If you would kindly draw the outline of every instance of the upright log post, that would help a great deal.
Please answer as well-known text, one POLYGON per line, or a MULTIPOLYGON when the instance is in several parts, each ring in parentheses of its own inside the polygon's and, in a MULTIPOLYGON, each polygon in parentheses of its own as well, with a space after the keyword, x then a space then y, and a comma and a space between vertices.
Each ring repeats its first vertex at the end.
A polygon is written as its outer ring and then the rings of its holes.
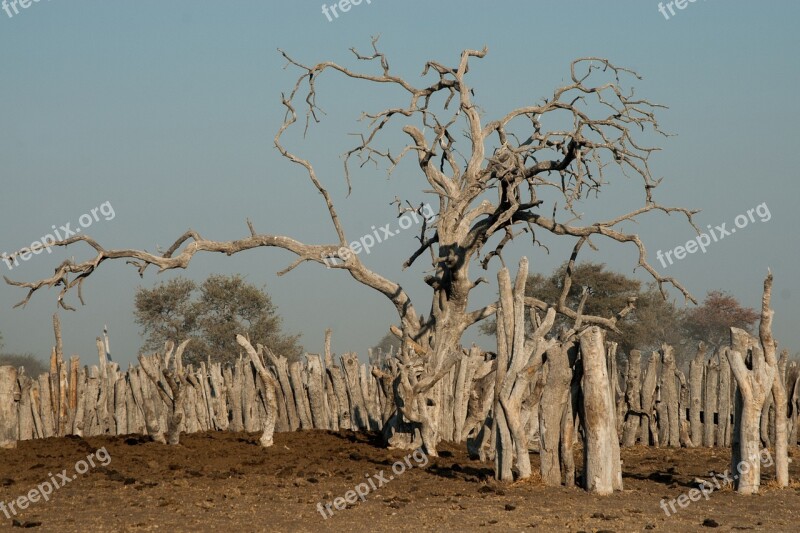
POLYGON ((705 366, 705 359, 707 352, 707 345, 702 341, 698 343, 696 355, 690 363, 689 384, 689 412, 690 434, 693 447, 703 443, 703 423, 701 418, 703 393, 703 386, 705 366))
POLYGON ((680 404, 676 381, 677 372, 673 347, 667 344, 662 344, 662 350, 661 399, 666 408, 667 419, 666 424, 667 426, 666 439, 665 443, 672 447, 680 447, 680 428, 679 405, 680 404))
POLYGON ((774 370, 775 375, 770 387, 771 395, 775 405, 775 456, 776 476, 779 487, 787 487, 789 483, 788 464, 787 405, 787 398, 785 384, 785 376, 788 353, 784 352, 779 363, 776 359, 777 343, 773 337, 772 328, 774 312, 771 308, 771 296, 773 280, 772 272, 769 272, 764 282, 763 287, 761 317, 759 328, 759 338, 767 367, 774 370))
MULTIPOLYGON (((628 356, 625 397, 626 401, 626 411, 623 431, 622 446, 626 447, 635 446, 637 438, 643 418, 640 414, 642 410, 641 399, 641 351, 632 349, 628 356)), ((646 441, 642 442, 646 445, 646 441)))
POLYGON ((16 448, 18 439, 18 404, 21 398, 18 383, 18 373, 17 369, 11 366, 0 366, 0 449, 12 449, 16 448))
POLYGON ((717 444, 722 447, 729 447, 731 443, 732 386, 732 379, 728 353, 729 347, 723 347, 720 355, 718 399, 718 407, 717 444))
POLYGON ((279 385, 273 376, 268 372, 256 350, 252 346, 249 341, 241 335, 237 335, 236 340, 247 352, 251 361, 255 368, 266 393, 266 403, 267 411, 262 435, 259 442, 262 447, 269 447, 274 444, 273 439, 274 430, 278 412, 276 392, 279 385))
POLYGON ((616 431, 614 402, 612 401, 607 372, 602 330, 595 325, 586 329, 579 335, 583 364, 583 407, 582 411, 585 430, 584 469, 584 484, 587 491, 601 495, 607 495, 623 488, 618 436, 616 431))
POLYGON ((706 447, 714 447, 715 443, 716 429, 714 416, 717 411, 718 403, 718 398, 719 370, 720 366, 719 359, 721 355, 719 348, 711 357, 707 363, 705 371, 706 380, 705 385, 704 408, 704 437, 703 442, 706 447))
MULTIPOLYGON (((528 478, 531 474, 527 435, 521 416, 521 407, 525 395, 529 393, 530 378, 542 366, 542 355, 555 344, 553 340, 546 341, 545 336, 551 329, 555 319, 555 309, 549 308, 543 322, 534 321, 535 332, 526 341, 525 308, 525 288, 528 271, 528 260, 524 257, 520 260, 513 290, 508 269, 503 267, 497 274, 500 290, 500 304, 498 309, 497 358, 494 413, 495 435, 495 478, 504 481, 513 481, 512 465, 516 467, 520 479, 528 478)), ((557 457, 559 431, 562 414, 560 410, 556 413, 547 413, 545 418, 553 420, 551 430, 554 434, 554 451, 557 457)), ((560 467, 553 468, 551 463, 551 470, 557 470, 560 485, 560 467)), ((561 406, 552 405, 553 409, 563 408, 563 402, 561 406)))
POLYGON ((642 444, 646 446, 650 446, 652 437, 652 442, 655 446, 659 446, 659 441, 658 430, 654 410, 655 394, 658 378, 658 366, 660 358, 658 352, 652 352, 645 373, 641 391, 641 405, 643 416, 641 423, 641 433, 642 444))

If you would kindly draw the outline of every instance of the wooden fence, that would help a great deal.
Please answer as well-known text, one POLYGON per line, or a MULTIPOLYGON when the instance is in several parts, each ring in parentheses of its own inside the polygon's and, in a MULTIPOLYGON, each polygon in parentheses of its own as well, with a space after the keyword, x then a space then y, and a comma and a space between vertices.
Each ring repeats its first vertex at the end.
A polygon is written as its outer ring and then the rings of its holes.
MULTIPOLYGON (((16 441, 70 435, 82 436, 148 434, 148 425, 166 429, 171 398, 159 355, 140 357, 141 363, 123 372, 116 363, 106 361, 105 351, 100 350, 100 364, 82 368, 76 355, 67 362, 53 350, 50 372, 34 378, 11 366, 0 367, 0 446, 13 446, 16 441)), ((688 379, 676 367, 668 347, 644 360, 641 353, 633 350, 624 365, 617 365, 615 345, 609 345, 607 355, 610 383, 617 405, 616 422, 621 445, 706 446, 730 446, 736 384, 723 350, 708 356, 702 349, 691 363, 688 379)), ((305 362, 292 362, 270 353, 264 362, 278 384, 276 432, 309 429, 379 431, 394 411, 392 373, 362 362, 350 352, 337 360, 331 354, 306 356, 305 362)), ((180 369, 178 377, 184 385, 182 432, 191 433, 211 430, 261 432, 267 416, 264 391, 249 359, 241 357, 233 364, 205 363, 180 369)), ((449 370, 430 400, 440 405, 438 427, 443 440, 461 443, 482 426, 490 412, 494 378, 493 355, 474 348, 449 370)), ((787 365, 785 355, 781 360, 789 403, 789 445, 797 444, 800 376, 796 362, 787 365)), ((538 447, 539 408, 544 376, 533 379, 525 406, 525 420, 532 448, 538 447)), ((774 409, 768 400, 762 419, 762 443, 775 442, 771 431, 774 409)))

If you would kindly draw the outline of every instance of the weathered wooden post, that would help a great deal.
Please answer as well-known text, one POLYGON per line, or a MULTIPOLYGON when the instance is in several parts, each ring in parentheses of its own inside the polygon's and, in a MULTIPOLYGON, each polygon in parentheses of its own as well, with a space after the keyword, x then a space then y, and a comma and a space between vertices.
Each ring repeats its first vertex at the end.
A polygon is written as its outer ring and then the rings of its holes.
MULTIPOLYGON (((531 476, 527 434, 521 416, 522 401, 529 392, 530 377, 542 366, 542 354, 555 344, 553 340, 546 341, 544 337, 550 331, 555 319, 555 309, 549 308, 543 322, 534 321, 534 333, 526 340, 525 309, 525 288, 528 271, 528 260, 524 256, 520 261, 513 289, 508 268, 503 268, 497 273, 500 295, 497 319, 497 366, 495 388, 494 418, 495 432, 495 478, 504 481, 513 481, 512 466, 516 466, 520 480, 531 476)), ((548 468, 548 477, 557 478, 560 485, 560 463, 557 456, 563 405, 560 401, 554 398, 555 403, 549 406, 553 411, 542 414, 544 420, 551 421, 553 436, 548 442, 553 444, 542 463, 542 469, 548 468)), ((568 391, 567 381, 563 387, 568 391)))
POLYGON ((658 371, 659 357, 658 352, 652 352, 645 373, 641 391, 641 405, 643 416, 641 423, 641 437, 643 446, 650 446, 652 437, 652 445, 659 446, 659 435, 654 410, 655 394, 658 378, 658 371))
MULTIPOLYGON (((773 394, 778 366, 776 358, 776 343, 772 334, 772 321, 774 313, 770 306, 773 275, 769 273, 764 282, 760 327, 758 340, 745 331, 737 328, 731 328, 731 349, 728 353, 732 370, 738 384, 731 464, 733 473, 738 471, 739 476, 735 483, 737 491, 741 494, 750 494, 757 493, 760 485, 761 455, 760 420, 763 407, 768 396, 773 394)), ((785 426, 780 431, 776 431, 776 455, 775 462, 779 485, 785 487, 788 483, 788 461, 785 426)))
POLYGON ((278 410, 276 392, 279 385, 277 381, 269 372, 264 365, 258 353, 246 338, 241 335, 237 335, 236 340, 247 352, 251 361, 255 368, 266 393, 266 418, 260 442, 261 447, 269 447, 273 445, 273 436, 278 410))
MULTIPOLYGON (((641 401, 641 351, 632 349, 628 356, 625 399, 626 399, 626 411, 623 429, 622 446, 627 447, 636 445, 637 436, 643 418, 640 414, 642 410, 641 401)), ((647 441, 644 439, 643 444, 647 445, 647 441)))
POLYGON ((718 403, 719 365, 720 350, 718 348, 707 363, 705 371, 706 380, 705 385, 704 408, 704 437, 703 442, 706 447, 713 447, 715 444, 715 438, 716 430, 714 416, 717 410, 718 403))
POLYGON ((17 369, 11 366, 0 366, 0 448, 7 449, 12 449, 16 448, 18 439, 18 403, 20 400, 20 393, 17 381, 18 373, 17 369))
POLYGON ((674 357, 674 350, 672 346, 663 343, 661 351, 662 355, 661 396, 661 400, 665 406, 666 420, 666 438, 664 443, 672 447, 680 447, 679 395, 676 385, 676 365, 674 357))
POLYGON ((731 371, 728 354, 729 347, 723 347, 720 356, 719 374, 718 405, 717 446, 730 447, 731 431, 732 397, 732 380, 731 371))
POLYGON ((582 412, 585 429, 584 482, 587 491, 606 496, 616 490, 622 490, 622 478, 619 445, 616 429, 614 404, 611 397, 602 332, 599 327, 593 326, 584 330, 579 336, 583 363, 583 407, 582 412))
POLYGON ((703 391, 703 382, 705 366, 705 358, 707 351, 707 345, 702 341, 698 343, 697 352, 690 364, 689 385, 689 396, 690 398, 689 411, 690 433, 693 447, 699 446, 703 441, 703 424, 701 418, 703 391))

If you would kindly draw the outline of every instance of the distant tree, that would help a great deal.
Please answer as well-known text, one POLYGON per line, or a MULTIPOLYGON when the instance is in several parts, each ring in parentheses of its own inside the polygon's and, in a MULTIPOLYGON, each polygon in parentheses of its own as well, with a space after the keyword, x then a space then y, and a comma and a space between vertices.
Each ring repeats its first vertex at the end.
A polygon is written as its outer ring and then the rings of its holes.
POLYGON ((684 328, 692 340, 702 340, 715 349, 730 342, 730 327, 736 327, 753 334, 753 327, 760 315, 754 309, 742 306, 738 300, 728 293, 718 290, 708 292, 702 304, 686 313, 684 328))
POLYGON ((387 332, 376 345, 371 348, 372 352, 372 355, 369 363, 383 368, 383 359, 391 350, 394 355, 398 353, 402 345, 402 341, 390 332, 387 332))
POLYGON ((197 329, 197 321, 200 310, 198 302, 192 300, 197 288, 196 282, 180 277, 162 283, 151 289, 138 287, 135 297, 135 308, 134 315, 137 323, 142 329, 141 333, 146 336, 146 340, 140 351, 153 352, 161 350, 167 340, 179 342, 193 335, 197 329))
POLYGON ((675 361, 680 365, 681 361, 682 347, 687 343, 686 334, 683 328, 685 312, 677 306, 673 300, 665 300, 655 284, 649 284, 644 290, 640 291, 636 299, 636 307, 625 320, 622 329, 626 337, 625 345, 646 352, 660 349, 663 342, 672 345, 675 349, 675 361))
POLYGON ((396 354, 403 342, 390 332, 387 332, 376 345, 371 348, 375 351, 380 348, 384 353, 389 352, 392 348, 396 354))
MULTIPOLYGON (((584 312, 589 315, 610 317, 625 307, 630 298, 636 298, 636 308, 616 325, 622 333, 609 332, 607 339, 619 343, 621 356, 634 348, 644 351, 657 349, 663 342, 676 343, 681 340, 680 330, 682 314, 673 302, 664 300, 654 283, 643 290, 641 282, 622 274, 606 270, 606 264, 587 262, 577 264, 572 275, 573 282, 565 303, 572 308, 577 308, 584 286, 589 293, 584 312)), ((550 275, 534 274, 528 277, 525 294, 547 302, 557 302, 562 291, 567 265, 565 262, 550 275)), ((482 324, 481 331, 485 334, 494 335, 496 326, 493 320, 482 324)), ((561 315, 556 320, 554 331, 558 331, 561 326, 567 326, 572 322, 561 315)))
POLYGON ((0 366, 4 366, 9 365, 17 368, 20 367, 24 367, 27 375, 36 377, 43 373, 49 372, 49 367, 45 366, 45 363, 32 354, 20 354, 0 353, 0 366))
POLYGON ((212 361, 230 362, 238 357, 240 349, 236 341, 236 335, 241 334, 249 338, 253 345, 260 343, 292 360, 299 359, 304 349, 298 343, 299 335, 285 335, 281 329, 281 320, 270 297, 263 288, 259 288, 247 282, 239 275, 212 275, 199 286, 194 282, 180 277, 160 284, 151 289, 138 288, 135 299, 135 318, 146 338, 142 351, 160 351, 167 340, 192 339, 183 356, 187 363, 203 361, 210 357, 212 361))
POLYGON ((49 371, 49 367, 46 366, 44 362, 39 359, 32 354, 28 353, 23 354, 5 353, 1 352, 4 347, 2 332, 0 334, 0 366, 24 367, 27 374, 31 376, 36 376, 49 371))

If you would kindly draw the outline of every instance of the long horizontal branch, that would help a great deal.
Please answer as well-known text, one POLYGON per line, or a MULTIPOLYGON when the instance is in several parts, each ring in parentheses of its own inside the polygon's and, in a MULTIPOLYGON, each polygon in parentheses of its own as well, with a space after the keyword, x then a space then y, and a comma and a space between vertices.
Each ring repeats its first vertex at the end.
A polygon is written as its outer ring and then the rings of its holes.
POLYGON ((23 306, 29 302, 34 293, 43 288, 61 286, 58 302, 64 309, 73 310, 64 300, 68 292, 77 287, 79 291, 83 281, 105 261, 122 259, 136 267, 141 277, 148 266, 157 267, 159 272, 175 269, 185 269, 197 252, 208 252, 223 253, 229 256, 244 251, 262 247, 276 247, 292 252, 298 256, 297 260, 277 275, 283 275, 302 263, 308 261, 323 264, 331 268, 348 270, 353 278, 383 294, 392 301, 405 325, 416 325, 418 321, 409 296, 399 285, 366 268, 354 253, 339 255, 340 245, 309 245, 289 237, 255 233, 251 226, 251 236, 233 241, 216 241, 204 239, 196 232, 190 230, 185 233, 162 255, 156 255, 142 250, 130 249, 109 250, 86 234, 51 243, 51 246, 65 246, 84 241, 98 253, 92 258, 79 263, 69 260, 62 262, 51 277, 32 282, 15 281, 5 277, 8 284, 29 289, 27 296, 14 307, 23 306), (341 261, 334 264, 327 264, 324 258, 337 257, 341 261))

